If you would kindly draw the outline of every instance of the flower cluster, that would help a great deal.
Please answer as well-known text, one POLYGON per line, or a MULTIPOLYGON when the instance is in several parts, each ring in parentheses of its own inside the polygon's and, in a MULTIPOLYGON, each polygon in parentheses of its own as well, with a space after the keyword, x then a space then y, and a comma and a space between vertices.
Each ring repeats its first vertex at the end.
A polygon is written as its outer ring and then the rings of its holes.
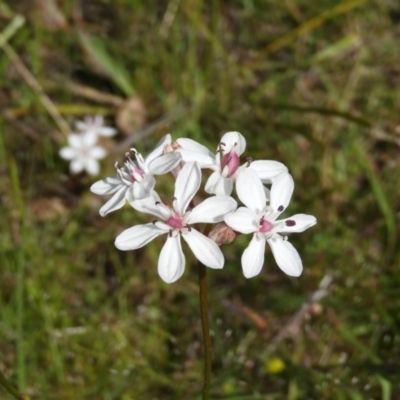
POLYGON ((98 160, 103 159, 107 154, 106 150, 102 147, 97 145, 98 139, 99 136, 110 137, 116 134, 116 130, 113 128, 104 126, 103 116, 97 115, 93 117, 87 117, 82 121, 76 121, 76 127, 79 133, 72 133, 67 136, 69 146, 62 148, 59 153, 63 159, 70 161, 70 171, 74 174, 84 171, 91 175, 99 175, 100 168, 98 160))
POLYGON ((222 137, 215 154, 202 145, 190 139, 181 138, 172 143, 170 135, 166 135, 145 159, 136 149, 131 149, 135 160, 127 152, 125 164, 120 169, 116 163, 117 174, 92 184, 91 191, 100 195, 113 195, 99 211, 102 216, 121 207, 127 202, 137 211, 152 215, 158 218, 147 224, 134 226, 124 231, 116 238, 115 245, 119 250, 134 250, 142 247, 158 236, 166 233, 167 237, 158 259, 158 273, 165 282, 172 283, 182 276, 185 266, 185 258, 181 244, 181 236, 198 260, 206 266, 215 269, 223 269, 224 257, 219 245, 232 242, 237 234, 254 234, 241 259, 244 276, 250 278, 259 274, 264 263, 265 244, 268 243, 279 267, 289 276, 300 276, 303 268, 299 254, 283 234, 303 231, 316 224, 316 217, 299 213, 289 218, 279 219, 289 204, 294 188, 294 182, 286 167, 281 162, 247 158, 245 163, 241 165, 240 158, 246 147, 245 138, 238 132, 228 132, 222 137), (155 175, 161 175, 169 172, 176 177, 173 201, 170 206, 164 204, 155 190, 155 175), (203 189, 212 196, 195 205, 193 199, 201 185, 202 169, 209 169, 213 171, 203 189), (202 223, 217 224, 207 237, 199 230, 202 223), (232 195, 234 185, 239 201, 245 205, 239 207, 232 195))

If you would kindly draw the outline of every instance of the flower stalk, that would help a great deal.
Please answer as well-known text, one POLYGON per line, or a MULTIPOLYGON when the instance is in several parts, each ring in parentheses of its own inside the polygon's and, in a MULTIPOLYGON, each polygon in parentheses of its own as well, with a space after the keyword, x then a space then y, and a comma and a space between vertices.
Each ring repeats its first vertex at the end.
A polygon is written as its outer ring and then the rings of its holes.
POLYGON ((206 267, 202 264, 198 263, 199 292, 199 294, 201 319, 203 335, 204 357, 204 370, 203 393, 202 400, 209 400, 210 398, 211 368, 212 360, 212 352, 210 330, 209 324, 208 301, 207 271, 206 267))

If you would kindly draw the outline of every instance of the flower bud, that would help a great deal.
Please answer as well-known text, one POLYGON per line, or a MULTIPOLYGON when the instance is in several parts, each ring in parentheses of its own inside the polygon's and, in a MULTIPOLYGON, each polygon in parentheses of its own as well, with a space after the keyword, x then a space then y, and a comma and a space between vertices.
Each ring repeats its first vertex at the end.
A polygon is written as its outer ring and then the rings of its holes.
POLYGON ((230 243, 235 239, 236 235, 236 233, 228 226, 223 222, 217 224, 213 230, 208 234, 208 237, 212 239, 219 247, 223 244, 230 243))

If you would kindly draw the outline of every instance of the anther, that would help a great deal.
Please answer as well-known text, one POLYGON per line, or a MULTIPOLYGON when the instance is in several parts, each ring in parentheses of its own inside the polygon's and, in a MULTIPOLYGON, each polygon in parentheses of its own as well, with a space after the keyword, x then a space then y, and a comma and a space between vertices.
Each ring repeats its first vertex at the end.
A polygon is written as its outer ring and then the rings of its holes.
POLYGON ((171 228, 169 232, 169 237, 172 237, 172 232, 173 232, 171 228))
POLYGON ((219 145, 223 146, 227 146, 226 145, 224 142, 220 142, 219 145))
POLYGON ((130 151, 131 151, 136 155, 137 154, 137 150, 135 148, 131 148, 130 151))
POLYGON ((251 157, 247 157, 246 159, 247 163, 246 167, 249 167, 251 163, 252 161, 253 163, 253 158, 251 157))
POLYGON ((160 201, 156 201, 155 204, 156 205, 158 205, 162 203, 160 201))
POLYGON ((185 227, 187 228, 190 233, 192 229, 190 225, 186 225, 185 227))
POLYGON ((154 225, 159 221, 157 220, 153 220, 152 223, 154 225))
POLYGON ((286 220, 285 223, 286 226, 291 227, 296 225, 296 222, 293 220, 286 220))
POLYGON ((278 207, 278 211, 281 212, 285 209, 284 208, 282 205, 278 207))

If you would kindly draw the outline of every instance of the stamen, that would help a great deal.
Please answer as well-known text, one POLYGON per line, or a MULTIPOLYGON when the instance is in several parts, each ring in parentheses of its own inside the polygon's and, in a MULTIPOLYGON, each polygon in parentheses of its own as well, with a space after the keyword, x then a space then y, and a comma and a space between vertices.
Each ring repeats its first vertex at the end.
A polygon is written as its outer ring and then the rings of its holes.
POLYGON ((117 168, 117 172, 116 170, 118 176, 122 181, 123 179, 122 171, 121 170, 117 168))
POLYGON ((247 163, 246 167, 249 167, 251 163, 252 161, 253 163, 253 158, 251 157, 247 157, 246 159, 247 163))
POLYGON ((285 209, 284 208, 282 205, 278 207, 278 211, 281 212, 285 209))
POLYGON ((190 233, 192 229, 190 225, 187 224, 185 227, 187 228, 190 233))
POLYGON ((158 205, 162 203, 160 201, 156 201, 155 204, 156 205, 158 205))
POLYGON ((296 225, 296 222, 293 220, 286 220, 285 223, 286 226, 291 227, 296 225))
POLYGON ((114 165, 115 168, 118 169, 118 161, 116 161, 114 165))
POLYGON ((226 146, 226 144, 224 142, 220 142, 219 145, 226 146))
POLYGON ((152 223, 154 225, 158 222, 160 221, 156 220, 153 220, 152 223))
POLYGON ((169 237, 172 237, 172 233, 173 231, 171 228, 169 232, 169 237))
POLYGON ((135 148, 130 148, 130 152, 131 150, 136 156, 138 152, 137 151, 135 148))

